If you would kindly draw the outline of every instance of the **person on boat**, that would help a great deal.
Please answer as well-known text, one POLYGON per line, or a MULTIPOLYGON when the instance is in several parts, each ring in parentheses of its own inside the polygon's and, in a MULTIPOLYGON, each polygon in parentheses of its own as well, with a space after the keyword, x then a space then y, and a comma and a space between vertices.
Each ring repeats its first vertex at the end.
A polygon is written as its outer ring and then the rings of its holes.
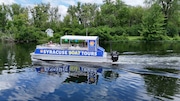
POLYGON ((53 43, 54 42, 50 41, 49 40, 48 45, 53 44, 53 43))
POLYGON ((47 45, 51 47, 56 46, 56 44, 51 41, 50 42, 49 41, 47 45))

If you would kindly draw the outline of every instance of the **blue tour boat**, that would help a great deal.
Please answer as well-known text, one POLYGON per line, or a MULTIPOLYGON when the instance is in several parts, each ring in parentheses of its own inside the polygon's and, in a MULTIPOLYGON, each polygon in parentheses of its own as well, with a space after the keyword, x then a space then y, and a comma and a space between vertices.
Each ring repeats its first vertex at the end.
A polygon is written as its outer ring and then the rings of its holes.
POLYGON ((30 53, 32 61, 35 60, 40 60, 49 61, 53 60, 62 61, 69 61, 88 62, 99 62, 104 63, 102 62, 108 63, 113 62, 117 62, 118 60, 119 55, 118 52, 113 52, 110 54, 107 53, 104 48, 100 47, 99 44, 99 37, 97 36, 79 36, 69 35, 65 35, 60 38, 60 44, 52 43, 53 42, 40 45, 37 45, 35 51, 31 53, 30 53))

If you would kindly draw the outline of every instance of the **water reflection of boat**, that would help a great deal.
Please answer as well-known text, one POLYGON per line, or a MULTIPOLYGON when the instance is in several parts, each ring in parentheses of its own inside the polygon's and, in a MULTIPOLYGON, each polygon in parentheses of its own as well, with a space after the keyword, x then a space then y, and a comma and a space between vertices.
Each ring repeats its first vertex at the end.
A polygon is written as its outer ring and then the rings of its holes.
POLYGON ((68 76, 64 81, 64 83, 71 83, 69 82, 81 83, 96 84, 98 80, 98 74, 96 73, 102 73, 102 68, 91 68, 78 66, 72 65, 63 65, 59 66, 44 66, 36 67, 36 71, 40 73, 48 73, 49 75, 58 74, 62 75, 66 73, 68 74, 68 76))

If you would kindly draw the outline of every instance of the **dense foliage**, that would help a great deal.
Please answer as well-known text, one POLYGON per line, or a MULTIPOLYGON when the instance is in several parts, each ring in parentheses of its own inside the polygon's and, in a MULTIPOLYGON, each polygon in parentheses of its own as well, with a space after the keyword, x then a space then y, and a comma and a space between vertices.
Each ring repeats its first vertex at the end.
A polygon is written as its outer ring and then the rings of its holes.
POLYGON ((37 5, 33 7, 23 7, 17 4, 7 5, 3 5, 5 4, 0 5, 0 37, 4 36, 8 36, 18 42, 48 40, 59 41, 59 37, 64 34, 81 35, 96 35, 100 36, 100 39, 108 41, 111 40, 128 40, 127 36, 142 36, 143 39, 149 41, 163 40, 169 37, 175 37, 177 40, 180 33, 180 5, 178 0, 145 0, 147 6, 143 7, 139 6, 133 7, 135 6, 130 6, 126 4, 121 0, 104 0, 102 5, 93 4, 87 3, 82 3, 78 2, 77 5, 72 5, 68 7, 67 15, 62 19, 58 7, 53 7, 49 4, 42 3, 37 5), (55 33, 53 38, 46 37, 45 30, 49 28, 53 29, 55 33))

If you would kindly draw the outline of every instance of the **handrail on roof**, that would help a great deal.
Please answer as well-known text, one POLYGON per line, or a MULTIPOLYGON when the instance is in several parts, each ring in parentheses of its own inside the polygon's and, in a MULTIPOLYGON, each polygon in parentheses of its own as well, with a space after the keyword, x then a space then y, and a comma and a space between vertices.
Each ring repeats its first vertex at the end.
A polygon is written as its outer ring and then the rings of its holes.
POLYGON ((62 36, 61 39, 65 39, 76 40, 98 40, 98 36, 80 36, 68 35, 64 35, 66 36, 62 36))

